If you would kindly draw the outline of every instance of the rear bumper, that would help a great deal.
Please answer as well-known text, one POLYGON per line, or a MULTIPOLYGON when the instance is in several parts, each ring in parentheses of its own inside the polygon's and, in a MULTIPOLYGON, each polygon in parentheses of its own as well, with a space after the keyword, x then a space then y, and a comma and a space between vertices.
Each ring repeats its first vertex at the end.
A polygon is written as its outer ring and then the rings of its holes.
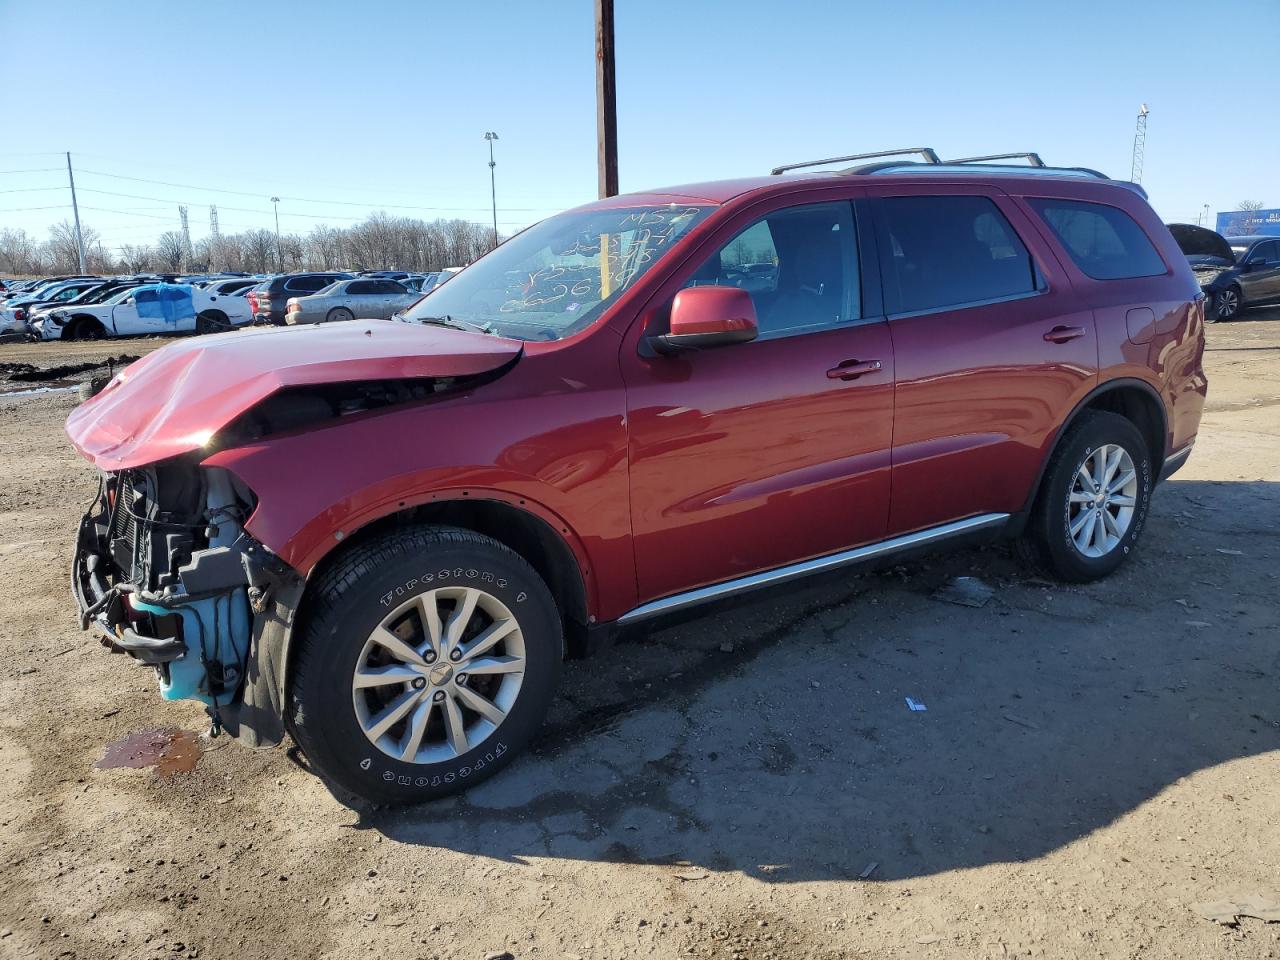
POLYGON ((1157 482, 1165 481, 1185 465, 1194 447, 1194 440, 1180 450, 1173 453, 1167 457, 1163 465, 1157 482))

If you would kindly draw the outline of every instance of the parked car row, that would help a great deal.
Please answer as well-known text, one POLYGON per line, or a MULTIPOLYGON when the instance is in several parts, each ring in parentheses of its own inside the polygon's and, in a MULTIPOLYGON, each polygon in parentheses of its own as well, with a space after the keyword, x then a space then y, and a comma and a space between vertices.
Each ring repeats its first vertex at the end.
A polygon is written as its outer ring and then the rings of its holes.
POLYGON ((4 282, 0 294, 0 336, 38 340, 93 339, 118 336, 221 332, 249 324, 321 323, 355 319, 388 319, 452 276, 453 271, 419 274, 391 271, 309 272, 268 276, 239 274, 198 275, 64 276, 4 282))

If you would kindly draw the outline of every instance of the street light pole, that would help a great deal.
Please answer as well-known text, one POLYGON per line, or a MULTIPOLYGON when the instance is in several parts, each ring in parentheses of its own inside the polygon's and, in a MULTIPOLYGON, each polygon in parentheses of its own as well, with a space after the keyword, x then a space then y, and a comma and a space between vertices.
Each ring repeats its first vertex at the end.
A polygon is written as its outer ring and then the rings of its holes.
POLYGON ((278 209, 279 197, 273 195, 270 199, 274 206, 276 238, 277 270, 282 273, 283 271, 280 230, 279 224, 278 209))
POLYGON ((499 139, 497 132, 489 131, 484 134, 484 139, 489 142, 489 166, 491 177, 491 194, 493 218, 493 241, 495 248, 499 243, 499 239, 496 208, 496 188, 494 150, 493 142, 499 139))

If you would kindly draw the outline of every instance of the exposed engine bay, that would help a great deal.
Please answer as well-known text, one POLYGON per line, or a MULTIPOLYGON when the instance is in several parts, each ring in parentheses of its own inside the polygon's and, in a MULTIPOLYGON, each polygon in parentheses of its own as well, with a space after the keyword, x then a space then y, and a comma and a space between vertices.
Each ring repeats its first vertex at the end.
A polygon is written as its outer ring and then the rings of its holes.
POLYGON ((196 699, 205 703, 219 726, 219 710, 237 697, 245 672, 255 611, 264 609, 267 595, 277 584, 293 576, 292 571, 244 532, 243 525, 254 505, 254 496, 227 471, 201 467, 188 458, 178 458, 148 467, 103 475, 95 508, 82 520, 74 572, 74 584, 84 626, 93 628, 106 646, 155 667, 164 699, 196 699))

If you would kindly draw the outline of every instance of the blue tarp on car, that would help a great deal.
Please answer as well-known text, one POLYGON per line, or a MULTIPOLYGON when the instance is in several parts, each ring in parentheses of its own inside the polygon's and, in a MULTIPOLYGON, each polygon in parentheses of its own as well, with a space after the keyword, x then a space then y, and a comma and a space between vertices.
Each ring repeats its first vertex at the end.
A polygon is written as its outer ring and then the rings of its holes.
POLYGON ((168 326, 176 326, 180 320, 190 318, 193 314, 193 301, 192 288, 185 285, 166 285, 140 290, 135 296, 135 304, 139 318, 162 319, 168 326))

